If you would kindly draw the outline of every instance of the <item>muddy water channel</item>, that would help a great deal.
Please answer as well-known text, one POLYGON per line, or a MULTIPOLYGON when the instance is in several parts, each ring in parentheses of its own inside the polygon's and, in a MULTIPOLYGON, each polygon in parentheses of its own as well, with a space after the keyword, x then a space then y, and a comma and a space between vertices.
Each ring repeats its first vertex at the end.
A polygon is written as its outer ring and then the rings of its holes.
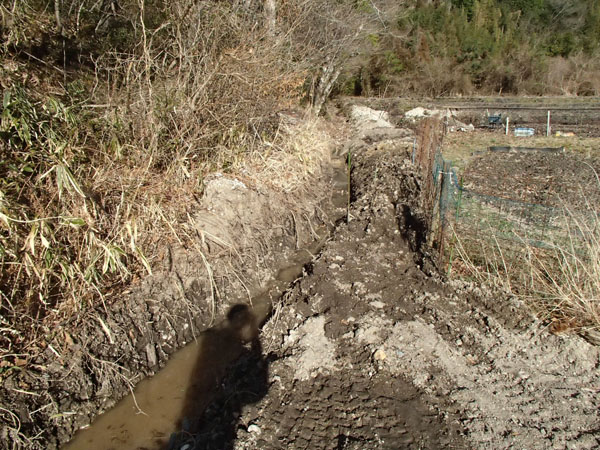
POLYGON ((348 199, 348 182, 345 161, 335 159, 333 166, 332 190, 326 211, 330 224, 314 230, 318 238, 297 251, 285 264, 275 268, 273 280, 263 291, 252 297, 249 303, 240 303, 232 307, 227 316, 222 322, 200 334, 197 339, 174 354, 165 367, 155 375, 140 382, 129 396, 123 399, 113 408, 100 416, 88 427, 77 432, 71 442, 64 446, 64 450, 155 449, 171 447, 184 435, 195 430, 203 412, 213 399, 229 367, 241 357, 255 357, 259 373, 264 368, 265 375, 261 382, 261 376, 255 377, 255 385, 249 395, 250 401, 260 399, 266 392, 266 362, 262 360, 262 350, 258 336, 260 327, 270 317, 274 304, 284 293, 292 283, 303 276, 304 269, 319 253, 333 230, 335 223, 343 218, 348 199))

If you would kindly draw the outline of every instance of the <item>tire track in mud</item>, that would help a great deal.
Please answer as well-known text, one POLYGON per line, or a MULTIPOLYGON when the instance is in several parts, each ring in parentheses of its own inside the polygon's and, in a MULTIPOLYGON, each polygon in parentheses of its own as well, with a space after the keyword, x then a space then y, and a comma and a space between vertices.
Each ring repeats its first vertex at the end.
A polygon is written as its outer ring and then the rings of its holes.
POLYGON ((334 449, 405 448, 597 448, 600 443, 600 373, 598 349, 578 337, 550 335, 515 299, 471 283, 442 280, 424 246, 419 255, 412 252, 423 230, 413 227, 427 222, 419 206, 419 179, 407 158, 413 139, 391 139, 379 141, 370 134, 353 152, 353 200, 350 223, 339 226, 331 241, 283 300, 263 330, 262 339, 266 355, 259 363, 247 358, 238 362, 224 381, 222 395, 207 410, 201 432, 186 441, 172 441, 171 448, 264 448, 330 448, 334 449), (256 370, 264 377, 266 364, 268 391, 255 399, 238 397, 251 390, 256 370), (218 425, 224 420, 229 421, 227 427, 218 425))

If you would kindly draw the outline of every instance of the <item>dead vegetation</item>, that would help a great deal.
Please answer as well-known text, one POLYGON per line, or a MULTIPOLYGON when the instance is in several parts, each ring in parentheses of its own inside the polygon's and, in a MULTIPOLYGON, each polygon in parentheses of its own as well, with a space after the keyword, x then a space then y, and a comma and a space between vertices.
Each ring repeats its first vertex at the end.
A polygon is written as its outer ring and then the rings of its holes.
MULTIPOLYGON (((310 115, 321 110, 345 62, 372 36, 370 27, 381 19, 372 2, 304 1, 278 2, 251 0, 176 0, 169 2, 154 0, 5 0, 0 3, 2 45, 0 57, 0 84, 3 90, 0 133, 0 379, 24 370, 44 349, 59 354, 49 343, 58 336, 67 345, 71 338, 64 328, 80 317, 93 318, 112 344, 112 331, 101 317, 128 284, 151 272, 160 259, 160 249, 171 243, 189 244, 195 231, 188 220, 203 193, 205 177, 216 171, 271 186, 293 196, 317 173, 329 150, 310 115)), ((23 430, 19 415, 3 407, 0 414, 8 425, 3 430, 3 441, 24 446, 41 437, 23 430)), ((94 360, 91 367, 113 368, 117 377, 123 377, 123 368, 108 360, 94 360)), ((209 261, 203 260, 211 290, 216 289, 209 261)), ((138 375, 127 373, 126 385, 138 375)))
POLYGON ((322 2, 284 2, 274 12, 259 1, 209 1, 177 0, 169 3, 146 0, 96 2, 91 0, 2 1, 2 26, 1 83, 4 90, 0 132, 0 303, 1 321, 0 370, 3 374, 20 368, 48 342, 56 325, 65 323, 90 308, 104 309, 129 282, 151 272, 162 246, 186 240, 185 220, 202 194, 205 176, 217 170, 270 185, 286 193, 295 193, 318 172, 325 153, 314 148, 323 144, 309 108, 301 109, 300 104, 321 109, 360 31, 357 22, 362 14, 351 5, 333 5, 324 11, 322 2))
MULTIPOLYGON (((387 14, 383 14, 384 28, 369 36, 369 50, 358 56, 351 68, 344 72, 344 92, 348 94, 374 96, 412 96, 441 97, 478 95, 553 95, 592 96, 600 94, 598 54, 600 10, 595 0, 562 1, 550 0, 525 1, 521 0, 448 0, 396 2, 396 10, 390 7, 390 1, 380 0, 379 6, 385 5, 387 14)), ((375 2, 364 1, 365 6, 375 2)))
POLYGON ((498 230, 493 227, 481 231, 486 237, 474 238, 467 233, 453 233, 451 238, 449 271, 453 277, 472 279, 484 284, 496 286, 522 299, 549 327, 553 333, 578 332, 593 343, 600 344, 600 293, 598 260, 600 248, 597 211, 591 210, 592 216, 579 212, 575 213, 566 209, 565 213, 571 216, 566 240, 561 236, 541 247, 518 231, 514 231, 514 242, 507 242, 498 237, 498 230))
MULTIPOLYGON (((182 323, 176 339, 178 346, 216 317, 225 286, 235 284, 243 295, 248 289, 246 275, 239 266, 260 259, 234 239, 226 240, 202 230, 196 213, 211 175, 216 172, 255 191, 275 193, 282 202, 273 209, 304 224, 313 219, 316 183, 333 149, 330 131, 314 113, 321 108, 356 35, 359 13, 350 5, 322 11, 323 2, 277 2, 275 21, 261 1, 152 1, 31 0, 2 2, 0 77, 3 92, 0 128, 0 378, 3 382, 0 434, 0 447, 47 448, 67 440, 77 427, 89 422, 88 409, 105 408, 104 390, 114 401, 174 351, 172 343, 146 358, 141 341, 148 337, 124 335, 119 304, 146 274, 161 273, 163 260, 171 247, 187 249, 198 258, 195 276, 207 286, 192 286, 201 300, 189 296, 189 285, 170 286, 183 300, 156 306, 164 330, 171 330, 169 323, 182 323), (60 378, 69 372, 74 384, 94 377, 92 399, 67 394, 77 405, 61 404, 61 396, 73 387, 60 378), (220 273, 214 260, 223 255, 228 259, 220 273), (129 339, 142 346, 142 365, 134 348, 129 339), (94 348, 91 338, 103 343, 94 348)), ((252 235, 258 254, 272 245, 268 238, 252 235)), ((126 305, 133 317, 139 304, 126 305)), ((257 225, 278 227, 282 224, 266 224, 267 216, 257 225)))
POLYGON ((458 133, 446 135, 444 143, 444 157, 457 163, 460 180, 473 192, 455 193, 456 206, 451 208, 447 216, 447 240, 443 257, 448 264, 448 273, 455 277, 462 277, 497 286, 523 299, 554 332, 579 332, 597 344, 600 327, 600 291, 598 283, 598 253, 600 249, 598 210, 595 199, 600 191, 600 181, 594 167, 598 150, 598 138, 583 138, 539 137, 525 140, 497 133, 479 132, 466 137, 458 133), (481 149, 491 145, 525 146, 530 147, 550 147, 565 146, 566 153, 542 155, 544 153, 509 157, 493 154, 486 159, 481 149), (479 156, 473 156, 472 151, 480 151, 479 156), (569 170, 576 165, 578 170, 569 170))
POLYGON ((596 137, 576 136, 569 137, 551 136, 536 136, 529 138, 515 137, 512 133, 506 136, 504 130, 490 131, 478 131, 465 135, 461 133, 451 133, 446 135, 444 139, 443 152, 445 158, 453 161, 453 166, 462 171, 480 152, 485 151, 490 147, 499 146, 516 147, 557 148, 564 147, 566 151, 581 155, 585 157, 596 157, 600 155, 600 138, 596 137))

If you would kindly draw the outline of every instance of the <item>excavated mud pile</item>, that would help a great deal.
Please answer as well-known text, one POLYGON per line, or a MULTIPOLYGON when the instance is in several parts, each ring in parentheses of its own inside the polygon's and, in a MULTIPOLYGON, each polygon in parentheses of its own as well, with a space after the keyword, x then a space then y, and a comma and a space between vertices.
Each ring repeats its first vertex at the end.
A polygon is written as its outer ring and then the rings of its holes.
POLYGON ((173 436, 170 449, 317 448, 346 449, 407 448, 597 448, 600 444, 600 374, 598 349, 576 336, 552 336, 515 300, 466 282, 445 282, 439 275, 426 248, 426 215, 419 209, 421 181, 408 159, 412 138, 406 134, 375 131, 361 134, 361 145, 352 145, 352 203, 349 223, 341 223, 321 254, 305 270, 305 276, 294 285, 276 308, 261 334, 262 349, 254 347, 229 371, 218 397, 205 412, 199 433, 173 436))

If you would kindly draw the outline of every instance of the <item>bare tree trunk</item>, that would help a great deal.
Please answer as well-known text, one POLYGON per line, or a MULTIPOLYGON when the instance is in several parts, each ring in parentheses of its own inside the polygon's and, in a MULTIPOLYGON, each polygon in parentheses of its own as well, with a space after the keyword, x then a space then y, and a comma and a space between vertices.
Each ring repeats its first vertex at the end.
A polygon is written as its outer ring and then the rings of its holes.
POLYGON ((353 35, 348 35, 344 38, 338 41, 338 46, 333 54, 328 57, 325 64, 321 68, 321 75, 316 85, 313 90, 312 101, 313 112, 318 115, 321 111, 323 106, 327 100, 342 70, 344 62, 348 59, 347 50, 352 48, 353 43, 356 42, 363 29, 362 23, 353 35))
POLYGON ((324 66, 322 68, 322 73, 314 90, 312 105, 315 113, 317 116, 321 111, 323 106, 327 100, 335 83, 341 72, 341 68, 336 66, 336 58, 331 58, 329 62, 324 66))
POLYGON ((276 0, 264 0, 264 7, 265 19, 267 31, 269 35, 274 35, 276 30, 276 25, 277 7, 276 0))
POLYGON ((61 0, 54 0, 54 7, 55 17, 58 29, 60 30, 62 35, 63 26, 62 28, 61 13, 61 0))

